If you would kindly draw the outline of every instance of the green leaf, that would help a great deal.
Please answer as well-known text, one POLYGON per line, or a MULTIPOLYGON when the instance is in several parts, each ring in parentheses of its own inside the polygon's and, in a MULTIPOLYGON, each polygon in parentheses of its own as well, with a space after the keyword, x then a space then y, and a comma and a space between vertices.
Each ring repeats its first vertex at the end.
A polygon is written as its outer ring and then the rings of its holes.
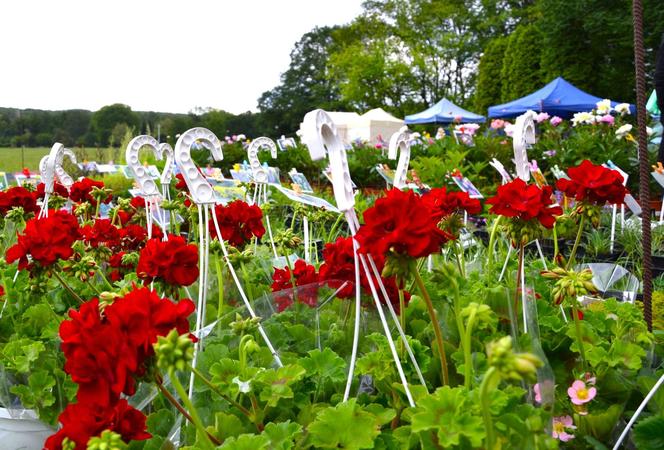
POLYGON ((480 446, 485 436, 485 432, 482 420, 479 416, 475 406, 468 398, 468 393, 464 388, 458 387, 453 389, 445 385, 432 394, 419 400, 418 405, 411 419, 413 432, 430 431, 436 432, 441 446, 446 447, 460 445, 464 437, 468 439, 473 446, 480 446))
POLYGON ((627 342, 617 340, 613 342, 609 351, 609 360, 608 362, 610 367, 616 367, 621 365, 632 370, 639 370, 642 365, 642 361, 646 354, 645 350, 641 346, 627 342))
POLYGON ((249 431, 237 416, 223 412, 215 412, 215 425, 212 430, 208 430, 222 441, 228 438, 238 436, 249 431))
POLYGON ((346 378, 345 368, 346 364, 344 360, 328 347, 321 351, 316 349, 309 352, 309 356, 301 359, 299 362, 306 371, 308 377, 319 377, 325 380, 328 380, 334 383, 344 382, 346 378))
POLYGON ((380 426, 378 418, 372 414, 362 410, 360 406, 356 405, 356 400, 352 399, 347 402, 341 403, 336 406, 323 410, 309 428, 312 445, 321 448, 334 448, 355 449, 372 448, 374 440, 380 432, 380 426))
POLYGON ((664 428, 664 416, 660 415, 658 416, 653 416, 639 421, 634 428, 634 437, 638 450, 660 450, 664 449, 664 434, 662 431, 664 428))
POLYGON ((269 448, 269 438, 263 435, 247 434, 243 434, 236 438, 232 437, 228 439, 220 446, 216 449, 223 450, 261 450, 269 448))
POLYGON ((386 408, 379 404, 375 403, 370 403, 372 404, 365 405, 364 408, 366 411, 372 413, 378 420, 380 425, 384 425, 392 421, 396 416, 396 411, 390 408, 386 408))
POLYGON ((289 421, 284 422, 267 424, 262 434, 269 438, 269 448, 272 450, 289 450, 293 448, 295 440, 298 439, 302 432, 302 426, 297 423, 293 423, 289 421))
POLYGON ((45 349, 44 343, 24 338, 22 339, 14 340, 7 343, 2 350, 3 363, 7 369, 13 370, 19 373, 28 373, 31 369, 31 364, 39 359, 40 355, 45 349))
POLYGON ((294 394, 291 385, 303 378, 306 372, 304 368, 298 365, 287 365, 276 370, 270 369, 260 372, 256 377, 256 381, 265 385, 260 393, 260 399, 272 407, 276 406, 280 399, 287 398, 293 398, 294 394))
POLYGON ((58 318, 54 313, 49 305, 44 303, 38 303, 27 308, 22 317, 23 320, 21 326, 25 335, 46 338, 55 338, 58 332, 59 322, 58 318))
POLYGON ((146 423, 149 431, 152 435, 157 436, 167 437, 175 422, 175 417, 173 413, 166 409, 161 409, 148 416, 146 423))

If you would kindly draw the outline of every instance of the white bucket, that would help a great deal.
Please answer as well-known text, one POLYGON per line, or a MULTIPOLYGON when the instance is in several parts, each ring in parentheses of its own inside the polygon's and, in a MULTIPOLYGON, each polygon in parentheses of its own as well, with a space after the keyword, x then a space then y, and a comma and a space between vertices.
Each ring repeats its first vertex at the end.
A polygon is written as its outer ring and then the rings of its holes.
POLYGON ((3 450, 42 450, 45 440, 52 434, 56 432, 53 428, 37 419, 34 411, 26 411, 23 415, 24 418, 13 418, 8 410, 4 408, 0 408, 0 445, 3 450))

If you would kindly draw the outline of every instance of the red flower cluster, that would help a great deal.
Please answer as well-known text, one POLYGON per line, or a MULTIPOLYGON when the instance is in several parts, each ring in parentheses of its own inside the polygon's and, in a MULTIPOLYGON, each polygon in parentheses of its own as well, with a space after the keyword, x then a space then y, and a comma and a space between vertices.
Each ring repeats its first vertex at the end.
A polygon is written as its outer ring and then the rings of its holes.
MULTIPOLYGON (((215 212, 223 239, 227 241, 232 245, 236 247, 240 247, 244 245, 254 237, 261 238, 265 233, 265 229, 262 222, 263 213, 259 206, 255 205, 250 205, 243 201, 239 200, 235 200, 225 205, 216 205, 215 212)), ((209 220, 209 226, 213 237, 217 237, 216 231, 213 220, 209 220)))
POLYGON ((134 268, 131 264, 123 264, 122 259, 127 252, 121 251, 113 254, 109 260, 109 266, 113 269, 109 276, 111 281, 114 282, 121 280, 123 276, 134 268))
POLYGON ((6 253, 6 261, 11 264, 18 259, 18 269, 29 268, 28 255, 32 256, 33 260, 37 262, 43 267, 50 266, 60 259, 69 259, 73 253, 72 244, 81 237, 78 221, 74 216, 64 211, 52 211, 49 216, 41 219, 34 218, 28 221, 22 235, 18 235, 18 243, 8 249, 6 253))
POLYGON ((101 313, 98 300, 94 299, 83 304, 78 311, 73 310, 69 312, 70 319, 61 323, 60 330, 62 347, 66 360, 64 369, 79 386, 76 404, 70 405, 64 410, 59 419, 63 427, 46 441, 45 448, 49 450, 61 450, 64 437, 76 442, 76 450, 85 449, 89 438, 98 435, 107 428, 118 433, 127 441, 134 439, 146 439, 151 436, 145 431, 145 415, 126 404, 121 395, 134 395, 136 387, 136 379, 147 374, 147 366, 154 355, 153 345, 159 336, 165 336, 174 328, 181 334, 189 333, 188 317, 194 310, 194 303, 188 299, 175 303, 146 288, 139 288, 116 300, 101 313))
MULTIPOLYGON (((98 181, 87 178, 84 178, 73 183, 70 190, 70 196, 71 200, 77 203, 85 202, 89 202, 92 206, 96 206, 97 203, 91 193, 93 188, 104 188, 104 184, 102 181, 98 181)), ((113 195, 109 194, 101 203, 107 203, 111 201, 113 195)))
POLYGON ((182 174, 178 172, 175 176, 177 180, 175 187, 176 189, 181 190, 187 192, 187 185, 182 174))
POLYGON ((93 225, 86 225, 80 229, 83 236, 83 238, 91 247, 96 248, 101 245, 113 249, 119 246, 121 237, 120 230, 112 224, 109 219, 96 219, 93 225))
POLYGON ((469 214, 479 214, 482 209, 481 204, 479 200, 470 198, 469 194, 465 192, 448 192, 446 187, 432 189, 422 197, 422 201, 430 210, 433 217, 438 221, 445 217, 457 212, 461 212, 465 211, 469 214))
MULTIPOLYGON (((324 262, 319 269, 319 281, 325 281, 327 285, 333 289, 338 289, 346 282, 346 286, 336 294, 338 298, 353 298, 355 294, 355 272, 354 265, 352 237, 340 237, 333 243, 327 243, 323 251, 324 262)), ((393 306, 397 312, 399 311, 398 288, 394 277, 385 278, 381 277, 383 283, 393 306)), ((360 283, 362 288, 366 293, 370 294, 370 287, 362 266, 360 266, 360 283)), ((373 256, 379 273, 383 271, 385 260, 380 256, 373 256)), ((410 294, 404 291, 406 302, 410 300, 410 294)), ((377 280, 373 276, 374 286, 379 291, 377 280)), ((382 295, 378 295, 382 302, 384 304, 382 295)))
MULTIPOLYGON (((142 226, 135 224, 129 224, 119 230, 120 236, 120 247, 127 251, 135 251, 142 247, 148 238, 147 230, 142 226)), ((158 226, 153 225, 152 232, 153 239, 163 239, 163 234, 161 230, 158 226)))
POLYGON ((36 202, 35 194, 22 187, 16 186, 0 192, 0 214, 5 215, 10 210, 15 207, 22 207, 26 213, 36 213, 40 210, 36 202))
POLYGON ((563 179, 557 180, 556 187, 568 197, 573 198, 580 202, 584 202, 591 205, 604 206, 606 203, 611 204, 623 204, 625 196, 628 192, 623 183, 623 177, 618 171, 606 168, 600 165, 596 165, 585 159, 580 165, 569 169, 568 174, 571 180, 563 179))
POLYGON ((560 206, 553 206, 552 193, 552 189, 549 185, 541 188, 533 184, 529 185, 520 178, 516 178, 515 180, 498 187, 497 194, 485 203, 492 205, 490 213, 518 219, 525 221, 536 219, 546 228, 552 228, 555 223, 555 216, 561 215, 563 211, 560 206))
POLYGON ((397 189, 388 191, 386 196, 377 200, 373 206, 365 211, 364 216, 365 223, 357 232, 356 239, 360 245, 359 253, 371 253, 374 257, 386 256, 391 252, 416 258, 424 257, 439 251, 443 244, 452 238, 448 233, 438 228, 436 222, 429 213, 429 209, 420 196, 411 191, 403 192, 397 189))
MULTIPOLYGON (((66 187, 60 183, 54 180, 53 190, 53 194, 54 193, 61 197, 65 198, 69 198, 69 193, 66 187)), ((45 183, 39 183, 34 193, 35 199, 43 199, 45 195, 45 183)))
POLYGON ((159 279, 170 285, 187 286, 195 282, 198 277, 198 250, 196 245, 190 244, 182 237, 171 234, 166 242, 159 239, 150 239, 140 253, 137 268, 138 277, 148 282, 159 279))
POLYGON ((299 259, 294 263, 292 274, 296 288, 296 293, 293 292, 293 286, 291 278, 291 270, 288 266, 283 269, 275 268, 274 272, 272 276, 273 281, 271 287, 279 313, 284 310, 293 303, 295 296, 299 302, 306 304, 311 307, 317 307, 318 289, 318 275, 314 266, 306 263, 304 260, 299 259))

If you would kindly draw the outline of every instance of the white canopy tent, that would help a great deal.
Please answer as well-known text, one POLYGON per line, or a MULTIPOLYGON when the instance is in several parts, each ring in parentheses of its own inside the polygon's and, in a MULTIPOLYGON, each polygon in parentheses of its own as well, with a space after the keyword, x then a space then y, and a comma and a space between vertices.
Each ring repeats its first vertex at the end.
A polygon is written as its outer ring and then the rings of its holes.
POLYGON ((381 140, 385 143, 389 141, 392 135, 403 127, 404 121, 393 116, 380 108, 376 108, 367 112, 358 118, 348 129, 348 138, 352 141, 358 139, 368 142, 374 145, 381 140))
POLYGON ((357 113, 353 112, 328 112, 329 116, 331 117, 334 122, 339 136, 344 143, 345 144, 349 144, 351 140, 348 135, 349 128, 360 119, 361 116, 357 113))

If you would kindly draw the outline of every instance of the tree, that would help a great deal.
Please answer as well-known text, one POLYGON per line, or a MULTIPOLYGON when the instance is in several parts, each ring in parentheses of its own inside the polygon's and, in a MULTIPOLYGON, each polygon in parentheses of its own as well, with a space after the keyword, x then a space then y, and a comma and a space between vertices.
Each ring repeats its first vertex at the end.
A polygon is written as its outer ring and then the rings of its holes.
POLYGON ((501 103, 502 99, 501 93, 502 87, 502 74, 503 60, 507 46, 508 38, 500 36, 491 41, 487 46, 480 60, 478 67, 478 71, 477 84, 475 92, 475 108, 477 112, 482 113, 487 110, 489 106, 501 103))
POLYGON ((306 113, 314 109, 319 108, 334 110, 342 106, 338 88, 326 75, 328 57, 335 45, 333 31, 337 28, 327 27, 317 27, 302 36, 295 46, 291 53, 291 60, 288 70, 281 75, 281 81, 280 85, 262 94, 258 101, 258 106, 261 113, 261 133, 270 136, 279 136, 283 134, 292 134, 297 130, 302 119, 306 113))
POLYGON ((91 119, 91 128, 97 138, 97 145, 102 146, 108 145, 109 139, 115 126, 119 124, 124 124, 130 128, 138 129, 140 122, 138 114, 134 113, 129 106, 118 104, 103 106, 100 110, 93 113, 91 119))
POLYGON ((501 73, 502 91, 502 101, 507 102, 523 96, 543 86, 543 79, 540 65, 541 59, 541 36, 537 26, 531 25, 519 25, 510 36, 505 51, 501 73))

